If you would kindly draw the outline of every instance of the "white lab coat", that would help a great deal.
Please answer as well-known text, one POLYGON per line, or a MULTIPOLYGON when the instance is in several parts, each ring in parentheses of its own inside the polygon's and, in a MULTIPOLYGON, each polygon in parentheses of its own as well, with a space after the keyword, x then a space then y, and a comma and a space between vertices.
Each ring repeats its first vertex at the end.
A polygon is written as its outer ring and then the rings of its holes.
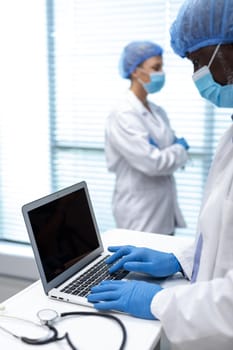
MULTIPOLYGON (((197 239, 202 234, 203 242, 196 282, 187 286, 172 287, 162 291, 155 296, 151 306, 153 314, 160 319, 168 338, 173 345, 171 349, 206 350, 233 349, 233 126, 231 126, 220 141, 209 175, 199 218, 197 239)), ((176 254, 187 276, 191 278, 195 248, 190 247, 186 252, 176 254)))
POLYGON ((186 162, 188 157, 187 152, 184 147, 178 144, 173 144, 175 136, 165 112, 162 108, 150 102, 149 105, 152 112, 151 114, 136 96, 129 90, 111 113, 107 119, 105 148, 107 165, 109 170, 115 173, 116 177, 115 188, 113 196, 113 211, 116 221, 117 227, 141 231, 162 233, 167 234, 174 232, 174 227, 185 227, 185 223, 177 202, 176 186, 173 174, 175 170, 183 166, 186 162), (149 138, 153 139, 160 148, 156 147, 149 143, 149 138))

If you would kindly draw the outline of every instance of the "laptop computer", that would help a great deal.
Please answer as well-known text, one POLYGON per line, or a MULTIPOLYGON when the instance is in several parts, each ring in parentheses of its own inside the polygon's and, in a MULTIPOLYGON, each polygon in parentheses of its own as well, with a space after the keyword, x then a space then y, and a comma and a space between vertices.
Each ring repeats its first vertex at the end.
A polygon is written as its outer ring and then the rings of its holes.
POLYGON ((23 215, 43 287, 45 292, 50 298, 59 300, 93 307, 93 304, 88 302, 87 298, 90 288, 89 284, 94 285, 105 279, 121 279, 126 277, 129 272, 121 271, 110 276, 108 271, 109 266, 104 262, 109 253, 104 250, 101 238, 91 202, 86 182, 83 181, 34 201, 26 204, 22 208, 23 215), (93 270, 97 276, 92 277, 93 270))

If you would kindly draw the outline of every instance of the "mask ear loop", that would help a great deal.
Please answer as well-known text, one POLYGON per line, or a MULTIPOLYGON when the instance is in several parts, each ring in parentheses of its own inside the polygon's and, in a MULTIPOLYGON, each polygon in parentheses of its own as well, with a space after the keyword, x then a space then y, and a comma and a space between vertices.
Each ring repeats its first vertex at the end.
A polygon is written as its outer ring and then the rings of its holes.
POLYGON ((213 54, 209 62, 207 67, 210 68, 211 65, 218 51, 220 46, 221 46, 221 43, 219 43, 215 49, 213 54))

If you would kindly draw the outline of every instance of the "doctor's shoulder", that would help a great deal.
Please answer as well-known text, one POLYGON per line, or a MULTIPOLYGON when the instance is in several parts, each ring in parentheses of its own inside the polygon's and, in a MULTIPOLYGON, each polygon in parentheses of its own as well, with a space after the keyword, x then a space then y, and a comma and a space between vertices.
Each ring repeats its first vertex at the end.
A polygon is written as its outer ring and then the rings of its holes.
POLYGON ((109 113, 107 120, 108 123, 113 122, 127 126, 138 124, 140 121, 139 117, 138 119, 137 111, 133 108, 132 107, 128 100, 123 98, 124 99, 119 99, 116 104, 112 107, 109 113))
POLYGON ((115 97, 113 104, 109 107, 109 111, 108 116, 116 115, 118 113, 125 110, 127 107, 127 103, 128 105, 126 98, 125 100, 125 96, 121 94, 120 96, 115 97))

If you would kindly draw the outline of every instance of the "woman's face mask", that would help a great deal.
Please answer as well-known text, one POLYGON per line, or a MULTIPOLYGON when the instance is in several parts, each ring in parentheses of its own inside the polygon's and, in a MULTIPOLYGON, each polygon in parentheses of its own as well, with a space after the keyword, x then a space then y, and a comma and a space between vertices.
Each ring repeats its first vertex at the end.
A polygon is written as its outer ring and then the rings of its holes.
POLYGON ((193 74, 193 78, 194 82, 202 97, 203 97, 219 107, 227 107, 225 108, 233 107, 233 84, 222 86, 216 82, 214 80, 209 68, 215 57, 220 46, 220 43, 216 48, 209 62, 208 66, 204 66, 193 74))
POLYGON ((149 74, 150 80, 148 83, 143 82, 141 79, 138 79, 147 93, 155 93, 160 91, 164 85, 165 83, 165 76, 164 72, 158 72, 148 73, 144 71, 147 74, 149 74))

